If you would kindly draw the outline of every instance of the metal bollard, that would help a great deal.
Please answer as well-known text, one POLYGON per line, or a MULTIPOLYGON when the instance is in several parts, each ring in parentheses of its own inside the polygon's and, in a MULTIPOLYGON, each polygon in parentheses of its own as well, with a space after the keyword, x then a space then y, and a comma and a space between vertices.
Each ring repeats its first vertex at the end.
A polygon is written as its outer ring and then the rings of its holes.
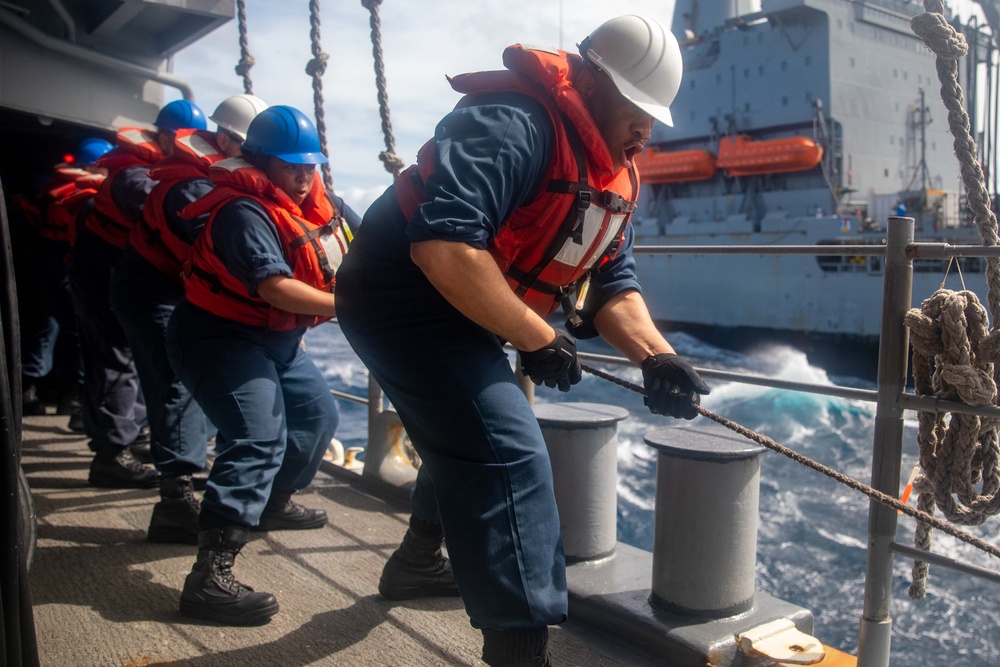
POLYGON ((651 604, 657 607, 679 613, 710 618, 722 618, 746 612, 753 608, 758 516, 760 455, 766 448, 747 440, 729 436, 722 430, 675 427, 656 430, 647 434, 644 442, 658 450, 651 604))
POLYGON ((565 556, 568 563, 598 559, 613 555, 617 542, 617 422, 628 417, 628 411, 621 407, 589 403, 534 404, 534 410, 543 434, 552 464, 555 494, 561 526, 565 556))

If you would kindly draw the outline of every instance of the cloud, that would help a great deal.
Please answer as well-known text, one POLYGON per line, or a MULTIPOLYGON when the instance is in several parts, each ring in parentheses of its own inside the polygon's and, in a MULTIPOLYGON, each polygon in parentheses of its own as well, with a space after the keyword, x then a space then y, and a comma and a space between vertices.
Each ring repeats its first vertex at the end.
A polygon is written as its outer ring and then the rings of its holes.
MULTIPOLYGON (((503 67, 499 56, 509 43, 541 44, 575 50, 575 44, 603 21, 623 13, 648 14, 669 25, 673 0, 570 0, 545 2, 521 0, 440 0, 422 3, 397 0, 380 4, 381 39, 389 113, 396 154, 409 164, 422 143, 433 134, 434 125, 460 98, 446 82, 445 75, 503 67)), ((386 147, 379 111, 369 14, 359 3, 322 1, 320 28, 322 49, 329 57, 322 84, 328 150, 336 189, 360 214, 392 180, 377 157, 386 147)), ((288 104, 315 118, 312 80, 304 71, 311 58, 309 17, 306 3, 278 3, 265 0, 247 0, 248 47, 256 62, 250 71, 254 93, 272 104, 288 104)), ((242 79, 233 71, 240 58, 237 23, 234 19, 174 56, 172 72, 191 83, 198 103, 209 114, 225 97, 244 92, 242 79)), ((178 98, 176 91, 168 91, 167 100, 178 98)))

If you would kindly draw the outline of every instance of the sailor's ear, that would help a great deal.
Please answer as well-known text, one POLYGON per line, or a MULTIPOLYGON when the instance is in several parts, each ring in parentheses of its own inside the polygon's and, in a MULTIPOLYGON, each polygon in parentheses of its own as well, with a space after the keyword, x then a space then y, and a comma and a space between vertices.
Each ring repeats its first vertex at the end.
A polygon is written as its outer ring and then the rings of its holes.
POLYGON ((596 75, 601 73, 594 66, 585 61, 579 67, 574 75, 573 86, 581 95, 585 100, 589 100, 596 88, 596 75))

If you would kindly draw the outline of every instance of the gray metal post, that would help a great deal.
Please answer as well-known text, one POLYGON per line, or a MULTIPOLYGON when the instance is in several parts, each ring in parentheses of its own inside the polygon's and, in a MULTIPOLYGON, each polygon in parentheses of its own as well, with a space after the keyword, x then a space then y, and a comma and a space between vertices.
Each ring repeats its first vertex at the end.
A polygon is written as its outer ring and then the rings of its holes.
POLYGON ((753 609, 759 498, 760 456, 766 449, 748 440, 727 435, 728 431, 682 427, 658 429, 646 435, 645 442, 658 450, 651 602, 657 607, 687 615, 719 619, 747 612, 753 609))
POLYGON ((553 470, 554 488, 562 532, 564 552, 568 563, 602 558, 613 555, 617 542, 617 423, 628 417, 628 411, 621 407, 589 403, 535 404, 534 411, 547 446, 553 470))
MULTIPOLYGON (((877 404, 875 419, 871 486, 896 498, 900 491, 900 474, 903 432, 903 411, 899 399, 905 387, 908 356, 908 332, 904 325, 904 318, 912 299, 912 261, 906 256, 906 249, 914 240, 914 218, 890 217, 888 223, 879 350, 877 404)), ((897 526, 897 511, 871 500, 869 515, 869 538, 863 614, 859 629, 858 667, 888 667, 890 663, 892 574, 893 557, 890 546, 895 537, 897 526)))

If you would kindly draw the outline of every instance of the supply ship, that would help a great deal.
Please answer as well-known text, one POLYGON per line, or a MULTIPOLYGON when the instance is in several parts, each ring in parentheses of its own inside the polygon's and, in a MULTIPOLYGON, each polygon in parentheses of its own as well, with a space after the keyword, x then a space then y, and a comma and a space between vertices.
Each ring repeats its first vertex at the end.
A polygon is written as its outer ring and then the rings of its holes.
MULTIPOLYGON (((924 10, 921 3, 904 0, 764 0, 758 4, 726 0, 677 0, 671 27, 681 43, 685 70, 682 86, 672 106, 674 127, 658 125, 638 161, 643 185, 635 221, 638 246, 884 245, 888 218, 898 214, 915 218, 917 240, 951 243, 980 242, 970 222, 933 53, 911 29, 910 18, 924 10)), ((799 337, 835 337, 870 343, 878 339, 883 263, 878 256, 783 256, 686 254, 667 256, 637 253, 638 273, 655 320, 704 333, 738 329, 799 337)), ((996 193, 996 4, 983 0, 986 23, 948 18, 970 45, 958 74, 989 190, 996 193)), ((915 306, 943 283, 953 289, 984 287, 982 260, 970 258, 955 261, 919 260, 914 269, 915 306)))

